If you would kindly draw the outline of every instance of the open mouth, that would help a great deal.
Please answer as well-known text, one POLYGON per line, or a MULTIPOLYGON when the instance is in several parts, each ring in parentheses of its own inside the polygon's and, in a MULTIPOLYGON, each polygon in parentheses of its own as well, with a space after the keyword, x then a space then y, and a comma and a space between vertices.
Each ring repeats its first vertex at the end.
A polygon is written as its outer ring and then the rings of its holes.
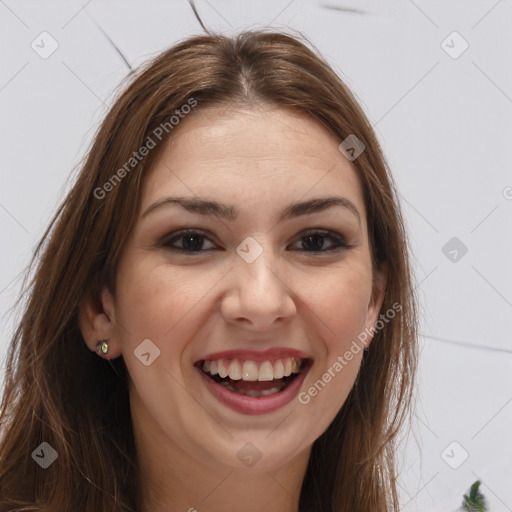
MULTIPOLYGON (((260 366, 259 376, 255 371, 239 371, 239 367, 247 368, 239 362, 235 361, 235 367, 229 365, 229 373, 227 376, 227 365, 218 367, 215 362, 203 361, 199 361, 195 364, 203 373, 215 382, 234 393, 251 397, 260 397, 272 395, 282 392, 303 372, 312 364, 312 359, 299 359, 289 358, 291 361, 283 363, 281 361, 275 362, 264 362, 265 367, 260 366), (284 364, 281 371, 281 364, 284 364)), ((255 365, 258 363, 249 363, 255 365)))

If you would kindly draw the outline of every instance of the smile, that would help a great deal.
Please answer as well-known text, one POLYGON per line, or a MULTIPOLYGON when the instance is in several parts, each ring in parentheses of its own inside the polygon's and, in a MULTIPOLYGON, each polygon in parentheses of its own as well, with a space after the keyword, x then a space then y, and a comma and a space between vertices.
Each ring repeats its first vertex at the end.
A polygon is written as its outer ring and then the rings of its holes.
POLYGON ((303 359, 295 357, 286 357, 282 358, 262 361, 223 358, 212 360, 200 360, 195 365, 203 376, 208 388, 218 400, 232 409, 245 414, 260 414, 273 411, 289 403, 298 392, 308 370, 312 363, 312 359, 303 359))
POLYGON ((218 375, 222 378, 228 377, 232 380, 255 381, 271 381, 299 373, 303 360, 295 357, 289 357, 271 361, 269 360, 261 362, 247 360, 245 361, 237 359, 230 360, 224 359, 209 361, 204 361, 202 365, 202 370, 212 376, 218 375))

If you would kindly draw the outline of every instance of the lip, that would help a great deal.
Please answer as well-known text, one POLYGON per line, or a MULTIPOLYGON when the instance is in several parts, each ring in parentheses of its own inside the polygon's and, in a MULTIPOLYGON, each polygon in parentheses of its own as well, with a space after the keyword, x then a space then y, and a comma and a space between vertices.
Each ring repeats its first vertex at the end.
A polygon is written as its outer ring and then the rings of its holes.
POLYGON ((312 365, 312 360, 308 359, 308 364, 299 374, 284 390, 272 395, 257 397, 252 397, 236 393, 229 390, 216 382, 208 376, 197 365, 196 368, 210 393, 222 404, 236 412, 247 415, 259 415, 271 413, 280 409, 288 404, 297 396, 308 373, 312 365))
POLYGON ((232 359, 238 359, 259 362, 289 357, 294 357, 300 359, 312 359, 312 356, 305 352, 294 349, 282 347, 271 348, 264 351, 246 350, 241 349, 235 350, 228 350, 209 354, 195 361, 194 364, 207 360, 232 359))

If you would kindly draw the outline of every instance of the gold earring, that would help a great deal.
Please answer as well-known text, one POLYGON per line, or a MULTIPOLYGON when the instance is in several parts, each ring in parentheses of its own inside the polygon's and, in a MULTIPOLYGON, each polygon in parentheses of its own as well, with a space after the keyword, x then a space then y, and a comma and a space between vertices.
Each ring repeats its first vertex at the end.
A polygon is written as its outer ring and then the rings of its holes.
POLYGON ((96 348, 99 354, 100 349, 102 353, 105 354, 108 352, 108 344, 106 339, 103 339, 96 342, 96 348))

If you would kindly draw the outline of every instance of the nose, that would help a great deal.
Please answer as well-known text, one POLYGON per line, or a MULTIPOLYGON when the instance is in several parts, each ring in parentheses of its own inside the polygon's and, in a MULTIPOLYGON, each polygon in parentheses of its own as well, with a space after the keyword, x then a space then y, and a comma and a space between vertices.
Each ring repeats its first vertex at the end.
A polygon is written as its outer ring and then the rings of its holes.
POLYGON ((296 311, 293 288, 289 275, 283 271, 283 266, 277 264, 276 257, 270 249, 264 249, 262 253, 253 261, 249 263, 237 254, 234 260, 235 267, 229 274, 229 289, 223 298, 221 305, 221 315, 227 322, 255 330, 269 328, 276 324, 281 324, 295 315, 296 311))

